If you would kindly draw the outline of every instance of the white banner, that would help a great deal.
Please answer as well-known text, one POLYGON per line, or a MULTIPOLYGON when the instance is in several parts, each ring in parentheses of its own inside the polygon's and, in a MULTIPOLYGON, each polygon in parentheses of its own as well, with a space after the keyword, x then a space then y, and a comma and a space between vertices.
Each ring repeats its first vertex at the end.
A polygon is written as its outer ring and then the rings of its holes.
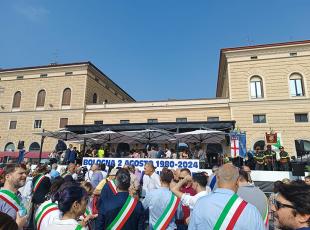
POLYGON ((107 166, 123 167, 125 165, 133 165, 137 168, 142 171, 144 171, 144 164, 151 161, 156 168, 156 171, 161 171, 163 167, 172 168, 176 169, 177 168, 187 168, 191 170, 192 172, 196 172, 199 171, 199 160, 185 159, 160 159, 138 158, 100 158, 84 157, 82 163, 83 166, 89 167, 94 164, 104 164, 107 166))

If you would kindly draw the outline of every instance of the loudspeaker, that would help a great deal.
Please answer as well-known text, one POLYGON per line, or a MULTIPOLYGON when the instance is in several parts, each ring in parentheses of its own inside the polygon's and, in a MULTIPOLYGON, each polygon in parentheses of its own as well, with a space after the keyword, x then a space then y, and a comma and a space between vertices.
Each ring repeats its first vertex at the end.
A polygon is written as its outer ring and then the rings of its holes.
POLYGON ((292 175, 295 176, 305 176, 305 163, 301 162, 295 162, 293 163, 292 164, 292 175))
POLYGON ((24 141, 19 141, 18 144, 18 149, 20 150, 24 148, 24 141))

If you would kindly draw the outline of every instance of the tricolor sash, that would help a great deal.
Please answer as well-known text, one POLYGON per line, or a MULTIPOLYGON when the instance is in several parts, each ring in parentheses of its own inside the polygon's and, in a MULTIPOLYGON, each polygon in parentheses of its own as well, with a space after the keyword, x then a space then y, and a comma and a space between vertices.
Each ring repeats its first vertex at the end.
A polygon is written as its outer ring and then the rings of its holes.
POLYGON ((33 192, 37 192, 36 191, 45 177, 44 175, 40 175, 37 179, 35 183, 34 182, 33 192))
MULTIPOLYGON (((91 211, 91 209, 90 211, 87 207, 85 211, 85 212, 82 216, 84 220, 87 216, 92 214, 91 211)), ((88 229, 91 230, 91 226, 92 225, 88 224, 88 229)))
POLYGON ((263 217, 264 222, 266 229, 268 227, 269 221, 269 203, 267 197, 266 199, 266 208, 265 213, 263 217))
POLYGON ((235 193, 236 194, 233 194, 224 208, 214 227, 214 230, 233 230, 236 223, 247 204, 247 202, 242 199, 235 193))
POLYGON ((41 211, 39 212, 38 213, 35 217, 35 223, 37 227, 37 230, 40 230, 41 224, 43 219, 50 213, 54 211, 59 210, 57 204, 52 202, 50 202, 48 203, 42 207, 41 211))
POLYGON ((107 184, 108 182, 108 185, 112 191, 115 196, 118 192, 117 191, 117 190, 114 180, 108 180, 107 184))
POLYGON ((107 230, 121 230, 124 225, 127 221, 134 210, 138 202, 138 200, 129 195, 125 203, 120 211, 114 220, 110 224, 107 228, 107 230))
POLYGON ((16 212, 20 209, 22 208, 20 199, 18 198, 16 194, 8 190, 3 189, 1 190, 0 191, 0 199, 1 199, 10 205, 16 212))
POLYGON ((75 229, 76 230, 82 230, 84 228, 79 224, 78 224, 75 229))
POLYGON ((167 228, 173 217, 174 216, 180 201, 179 197, 178 199, 174 194, 171 194, 171 197, 169 202, 163 213, 160 217, 155 224, 153 228, 157 230, 164 230, 167 228))

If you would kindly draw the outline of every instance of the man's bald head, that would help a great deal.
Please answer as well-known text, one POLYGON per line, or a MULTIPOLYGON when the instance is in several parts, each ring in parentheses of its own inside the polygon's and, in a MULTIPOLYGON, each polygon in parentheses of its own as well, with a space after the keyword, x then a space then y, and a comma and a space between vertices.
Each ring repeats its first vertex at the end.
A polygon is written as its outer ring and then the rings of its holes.
POLYGON ((218 187, 221 188, 227 188, 236 191, 237 189, 237 183, 239 175, 239 171, 238 168, 231 164, 223 164, 219 169, 217 173, 218 183, 218 187))

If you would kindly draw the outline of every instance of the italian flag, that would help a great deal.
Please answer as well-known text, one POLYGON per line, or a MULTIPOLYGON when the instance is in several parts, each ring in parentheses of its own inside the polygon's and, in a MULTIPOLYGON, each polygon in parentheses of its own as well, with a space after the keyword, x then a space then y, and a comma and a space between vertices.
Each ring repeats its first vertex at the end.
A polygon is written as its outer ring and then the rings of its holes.
POLYGON ((21 204, 19 199, 16 194, 15 194, 12 192, 8 190, 3 190, 5 189, 1 190, 0 191, 0 199, 1 199, 10 205, 16 212, 21 208, 21 204))
POLYGON ((37 178, 36 182, 34 184, 33 192, 37 192, 36 191, 41 183, 45 177, 46 176, 43 175, 39 176, 39 178, 37 178))

